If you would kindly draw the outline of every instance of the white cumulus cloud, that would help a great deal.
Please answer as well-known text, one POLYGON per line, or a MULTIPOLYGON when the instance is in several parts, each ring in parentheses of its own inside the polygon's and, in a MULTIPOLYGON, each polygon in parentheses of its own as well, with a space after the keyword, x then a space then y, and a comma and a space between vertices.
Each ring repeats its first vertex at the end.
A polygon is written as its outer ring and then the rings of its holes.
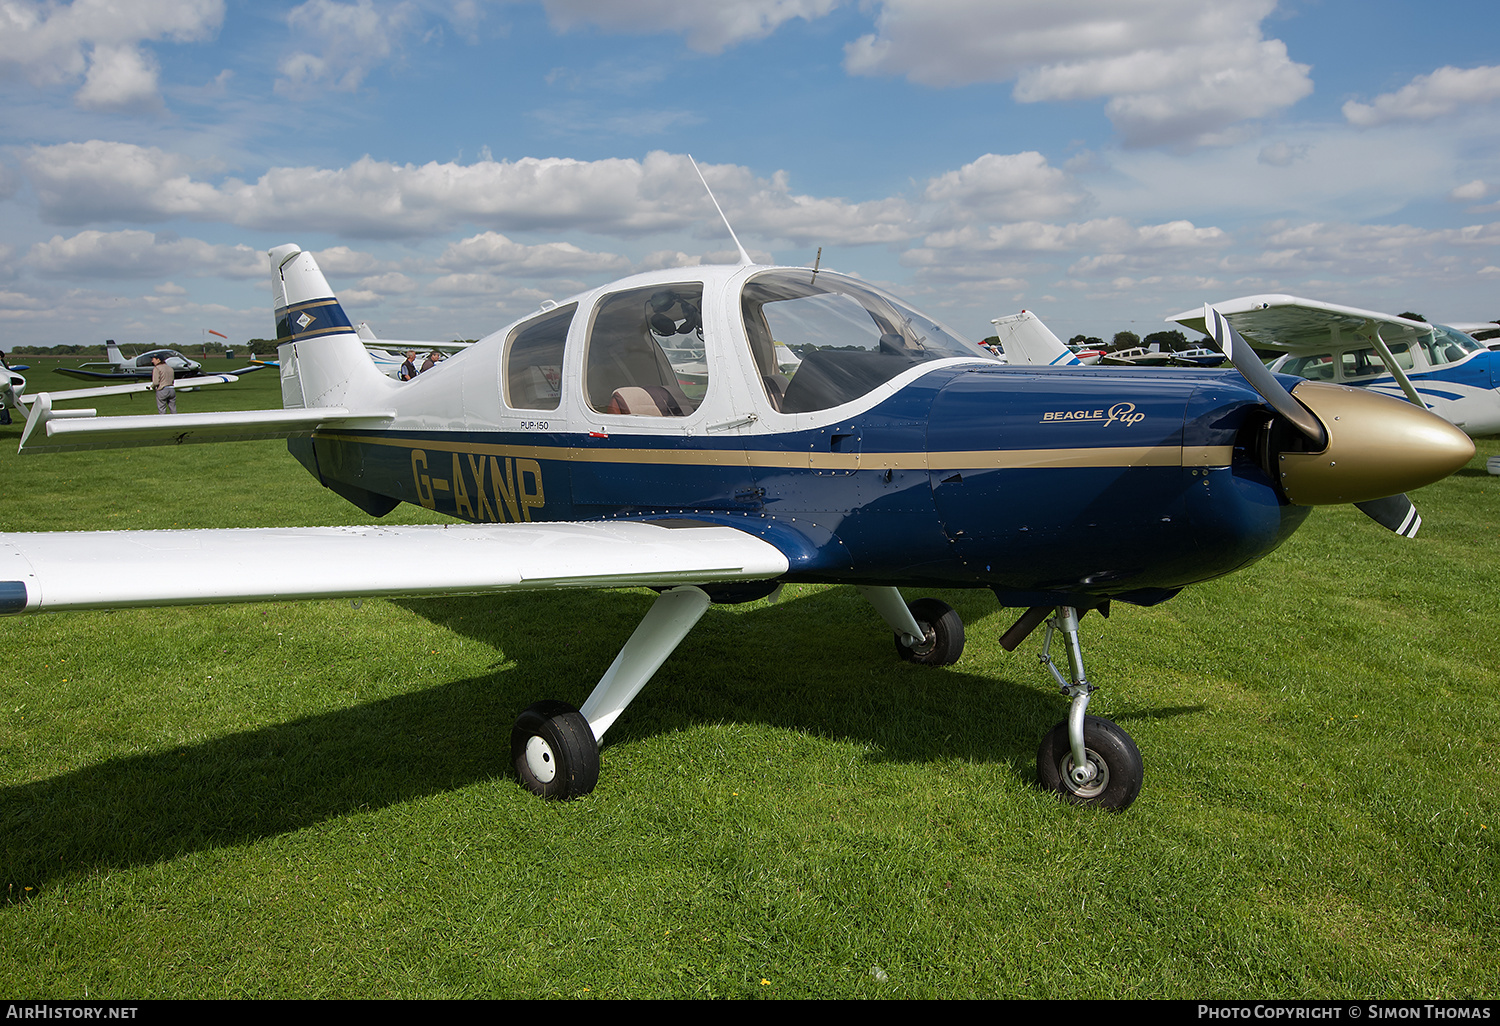
POLYGON ((729 47, 769 36, 782 24, 794 18, 811 20, 822 17, 841 4, 842 0, 542 0, 552 26, 565 32, 589 24, 610 31, 637 34, 672 32, 682 34, 691 48, 706 53, 718 53, 729 47))
POLYGON ((949 219, 1015 221, 1070 216, 1088 198, 1073 185, 1065 172, 1049 165, 1045 157, 1033 150, 1016 154, 986 154, 956 170, 931 179, 924 190, 925 198, 946 208, 943 216, 949 219))
POLYGON ((1471 202, 1482 199, 1489 193, 1489 187, 1485 181, 1476 179, 1457 187, 1450 191, 1449 198, 1456 201, 1465 202, 1471 202))
POLYGON ((87 230, 68 238, 57 236, 32 246, 25 261, 30 269, 49 277, 153 278, 178 273, 248 279, 265 277, 269 272, 265 254, 244 245, 227 246, 211 244, 202 240, 136 230, 108 232, 87 230))
POLYGON ((485 232, 449 245, 437 261, 438 265, 451 271, 481 270, 518 276, 541 277, 569 274, 627 273, 631 262, 619 255, 586 251, 570 243, 554 242, 535 245, 519 244, 496 232, 485 232))
POLYGON ((224 0, 74 0, 70 3, 6 0, 0 3, 0 74, 18 74, 36 86, 49 87, 85 80, 75 97, 80 106, 96 110, 143 110, 161 106, 156 84, 156 60, 140 46, 150 41, 193 42, 214 38, 224 18, 224 0))
MULTIPOLYGON (((642 160, 619 158, 584 161, 565 158, 524 158, 520 160, 399 164, 364 157, 343 168, 274 167, 252 183, 229 177, 215 183, 184 157, 130 144, 94 140, 31 149, 22 163, 46 221, 61 224, 119 221, 151 222, 183 218, 269 230, 325 231, 355 238, 435 238, 467 224, 496 231, 585 229, 595 234, 634 237, 656 232, 696 228, 703 234, 720 233, 718 218, 686 156, 655 151, 642 160)), ((702 170, 722 202, 729 202, 738 226, 798 242, 861 244, 899 242, 917 234, 910 203, 897 198, 858 202, 797 194, 782 173, 764 179, 737 165, 707 165, 702 170)))
POLYGON ((1352 100, 1344 104, 1342 110, 1348 122, 1360 127, 1372 127, 1396 121, 1427 121, 1452 113, 1463 106, 1492 102, 1500 97, 1500 66, 1483 66, 1467 70, 1446 66, 1426 75, 1418 76, 1398 91, 1380 95, 1368 104, 1352 100))
POLYGON ((100 45, 94 48, 90 67, 83 86, 75 95, 76 104, 85 109, 100 111, 154 111, 162 106, 158 85, 159 66, 154 58, 133 46, 119 47, 100 45))
POLYGON ((1312 92, 1307 66, 1291 62, 1283 42, 1264 39, 1259 25, 1274 8, 1274 0, 1223 0, 1209 5, 1196 0, 1078 0, 1065 4, 1042 0, 880 0, 875 31, 846 46, 845 68, 856 75, 902 75, 916 82, 939 87, 1015 80, 1014 97, 1022 102, 1107 98, 1106 112, 1128 145, 1215 142, 1234 123, 1275 113, 1312 92))
POLYGON ((293 38, 303 47, 283 58, 277 67, 281 77, 277 84, 277 92, 292 93, 302 87, 325 82, 335 89, 348 91, 356 89, 372 66, 390 57, 407 35, 420 24, 420 12, 416 4, 409 2, 383 3, 377 6, 372 0, 357 0, 353 3, 343 3, 336 0, 308 0, 290 11, 286 19, 293 38))

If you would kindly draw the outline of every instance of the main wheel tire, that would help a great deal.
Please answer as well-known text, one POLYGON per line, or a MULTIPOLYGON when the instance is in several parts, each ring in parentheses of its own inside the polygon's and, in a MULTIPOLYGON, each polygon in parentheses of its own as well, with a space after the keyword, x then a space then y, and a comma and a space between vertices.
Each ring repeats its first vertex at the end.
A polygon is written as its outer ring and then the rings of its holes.
POLYGON ((1039 746, 1037 760, 1039 782, 1043 789, 1055 792, 1068 801, 1078 804, 1121 811, 1128 807, 1138 796, 1144 777, 1143 761, 1137 746, 1125 731, 1109 720, 1085 715, 1084 722, 1084 741, 1086 756, 1099 770, 1093 780, 1081 785, 1072 780, 1073 760, 1066 721, 1059 723, 1048 733, 1039 746))
POLYGON ((561 701, 545 700, 528 707, 518 718, 512 730, 512 759, 519 781, 533 793, 549 799, 568 800, 589 794, 597 784, 600 763, 598 747, 588 721, 573 707, 561 701))
POLYGON ((895 636, 896 648, 902 659, 916 664, 930 666, 945 666, 957 662, 963 651, 965 638, 961 617, 950 605, 938 599, 924 598, 908 604, 908 608, 924 633, 924 641, 915 646, 904 645, 900 633, 895 636))

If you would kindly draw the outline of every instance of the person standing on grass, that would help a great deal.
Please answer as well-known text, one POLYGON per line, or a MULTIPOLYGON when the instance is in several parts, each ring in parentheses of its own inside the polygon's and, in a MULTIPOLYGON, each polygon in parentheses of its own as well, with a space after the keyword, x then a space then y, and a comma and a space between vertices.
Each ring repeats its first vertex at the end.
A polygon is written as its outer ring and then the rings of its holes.
MULTIPOLYGON (((12 421, 8 406, 2 401, 0 401, 0 425, 10 425, 12 421)), ((0 373, 9 374, 9 367, 3 351, 0 351, 0 373)))
POLYGON ((159 356, 153 356, 152 388, 156 393, 158 414, 177 413, 175 397, 174 370, 159 356))

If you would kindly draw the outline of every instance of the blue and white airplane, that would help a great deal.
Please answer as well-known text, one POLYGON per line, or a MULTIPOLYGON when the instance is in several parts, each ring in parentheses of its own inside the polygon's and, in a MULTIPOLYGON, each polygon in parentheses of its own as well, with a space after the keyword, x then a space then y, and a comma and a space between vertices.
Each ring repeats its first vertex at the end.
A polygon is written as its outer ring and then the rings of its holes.
POLYGON ((1008 366, 888 293, 833 271, 752 264, 684 267, 641 274, 544 306, 404 384, 381 375, 312 256, 289 244, 270 251, 284 409, 155 417, 63 417, 39 401, 31 409, 21 453, 282 436, 314 479, 377 518, 404 502, 452 515, 461 525, 0 535, 0 611, 11 613, 294 598, 466 594, 532 589, 651 586, 660 596, 581 707, 547 699, 523 711, 512 728, 512 759, 521 782, 536 794, 565 799, 589 793, 599 777, 599 741, 713 602, 740 602, 773 594, 785 581, 854 584, 891 629, 900 658, 933 667, 959 660, 965 633, 956 611, 934 598, 907 603, 898 588, 988 588, 1002 604, 1026 610, 1001 640, 1010 650, 1045 622, 1042 662, 1072 704, 1038 749, 1039 783, 1074 802, 1122 810, 1137 797, 1145 771, 1134 741, 1113 722, 1086 715, 1090 692, 1079 640, 1079 617, 1119 601, 1149 606, 1244 566, 1277 548, 1319 504, 1376 501, 1442 478, 1472 458, 1471 439, 1427 410, 1368 391, 1273 377, 1250 355, 1254 385, 1238 372, 1008 366), (164 546, 194 551, 189 573, 148 574, 164 546), (796 346, 802 360, 790 376, 777 363, 777 343, 796 346), (1062 668, 1049 654, 1062 634, 1062 668))
POLYGON ((187 357, 177 350, 164 348, 153 349, 133 357, 125 357, 114 340, 106 340, 106 361, 89 362, 75 368, 55 368, 56 373, 83 379, 124 380, 141 379, 150 380, 153 372, 153 358, 158 357, 171 368, 177 377, 189 377, 201 373, 201 364, 187 357))
MULTIPOLYGON (((1314 380, 1350 385, 1407 398, 1430 409, 1473 436, 1500 434, 1500 355, 1454 327, 1286 295, 1247 296, 1213 304, 1256 348, 1284 351, 1284 355, 1271 364, 1272 370, 1314 380)), ((1207 333, 1201 309, 1174 315, 1167 320, 1207 333)))
MULTIPOLYGON (((109 396, 152 391, 152 383, 146 382, 65 390, 53 390, 43 393, 28 393, 26 380, 13 370, 0 369, 0 406, 18 413, 23 419, 29 417, 32 406, 44 396, 48 406, 56 402, 83 400, 109 396)), ((173 383, 178 391, 190 391, 211 385, 232 383, 238 380, 238 375, 229 373, 196 376, 173 383)), ((54 416, 95 416, 95 410, 52 411, 54 416)))

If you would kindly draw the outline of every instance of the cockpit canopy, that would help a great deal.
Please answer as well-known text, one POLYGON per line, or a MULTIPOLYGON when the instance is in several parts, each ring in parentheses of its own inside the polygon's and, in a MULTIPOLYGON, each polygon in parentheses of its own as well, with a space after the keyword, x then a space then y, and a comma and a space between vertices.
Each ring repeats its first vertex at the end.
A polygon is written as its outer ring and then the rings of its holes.
MULTIPOLYGON (((551 308, 509 330, 503 353, 501 382, 505 404, 512 409, 547 411, 562 408, 569 338, 581 341, 582 397, 588 409, 599 414, 676 418, 694 415, 708 397, 713 375, 744 367, 735 332, 705 335, 705 302, 713 324, 725 324, 723 302, 735 303, 732 267, 703 280, 656 280, 645 284, 630 282, 597 298, 585 314, 578 301, 551 308), (586 315, 587 322, 579 332, 574 320, 586 315)), ((786 414, 828 410, 855 400, 920 363, 953 357, 992 360, 990 355, 956 333, 871 286, 831 272, 781 268, 750 274, 738 291, 739 314, 763 393, 773 408, 786 414)))
POLYGON ((838 274, 776 268, 749 278, 741 291, 741 313, 746 333, 768 400, 783 413, 802 413, 832 408, 859 398, 920 362, 955 357, 989 358, 987 354, 965 338, 877 289, 838 274), (790 379, 778 369, 774 348, 779 342, 802 358, 790 379))
POLYGON ((192 362, 178 351, 169 349, 156 349, 140 355, 132 361, 137 368, 151 369, 153 358, 160 357, 165 364, 175 358, 179 362, 178 366, 185 366, 192 362))

